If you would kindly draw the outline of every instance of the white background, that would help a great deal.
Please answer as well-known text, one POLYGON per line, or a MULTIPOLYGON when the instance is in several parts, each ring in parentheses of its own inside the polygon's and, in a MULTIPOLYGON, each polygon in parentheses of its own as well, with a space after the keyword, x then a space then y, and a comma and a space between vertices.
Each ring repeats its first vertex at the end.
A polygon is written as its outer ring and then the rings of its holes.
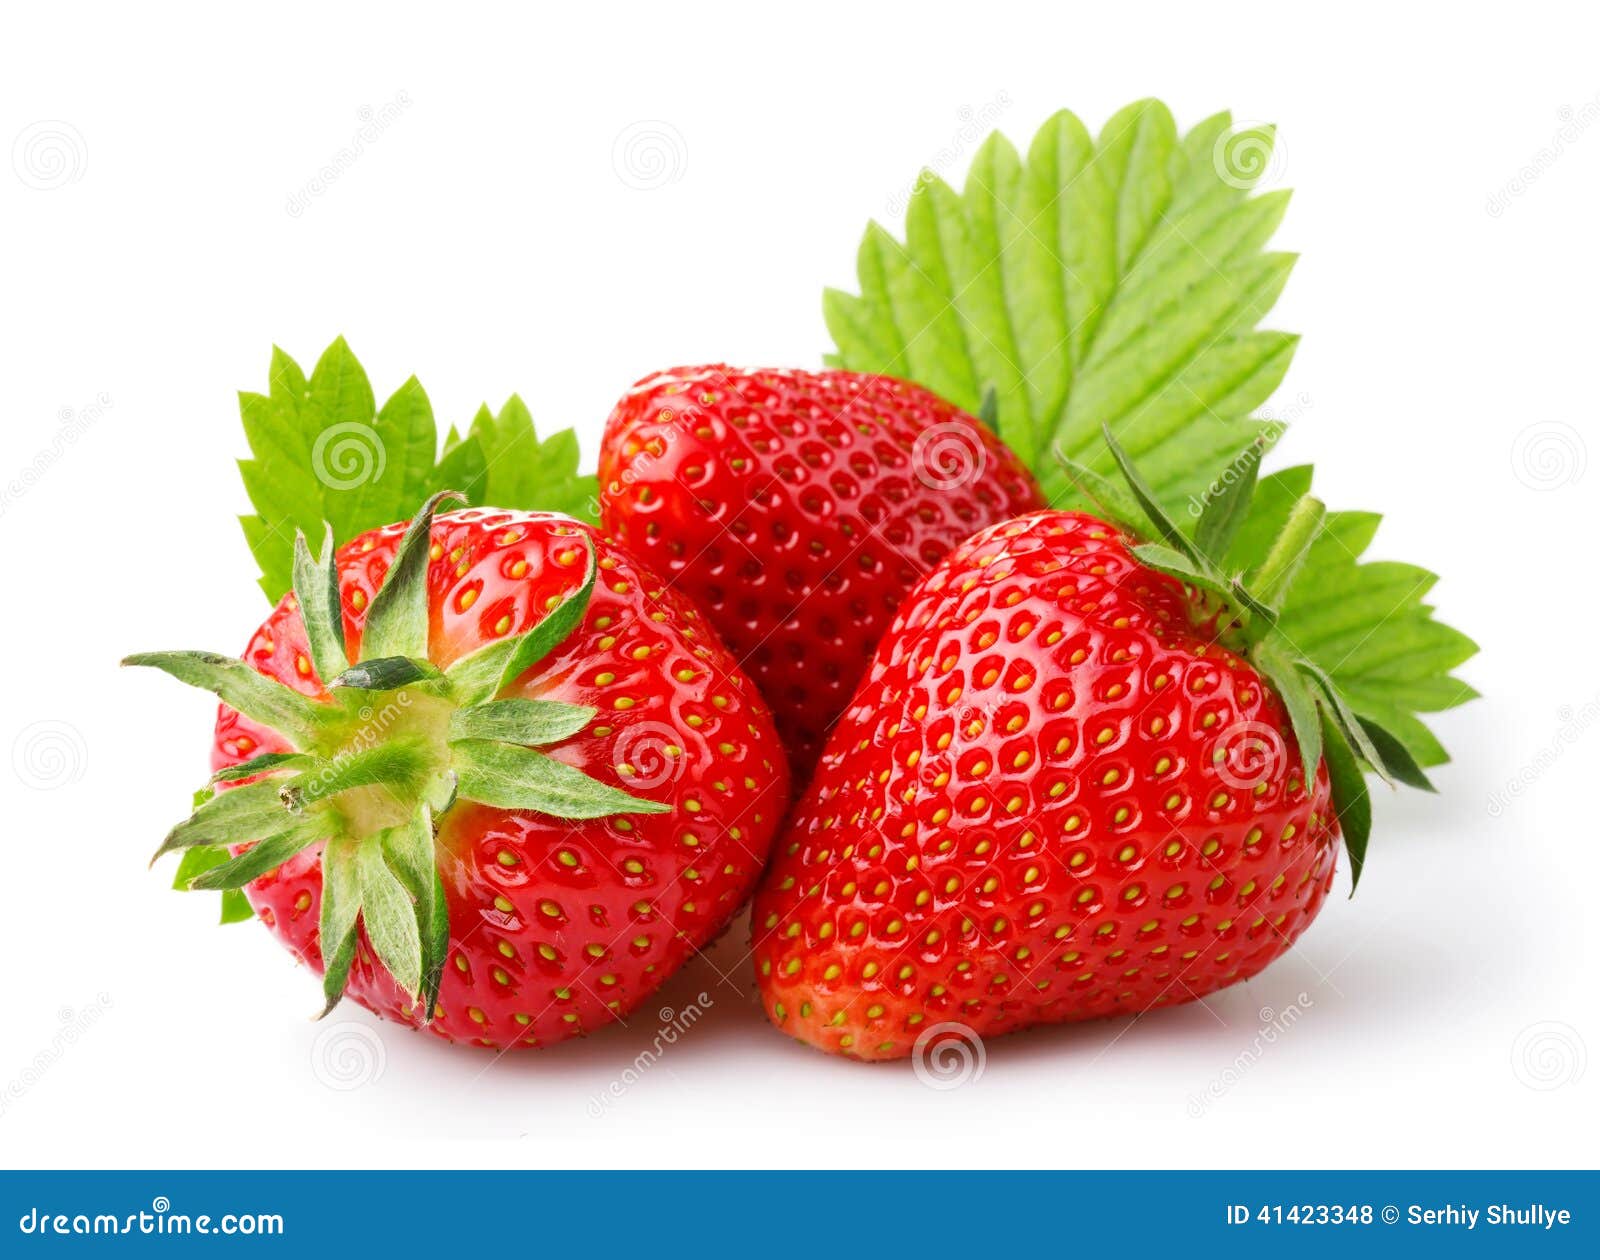
POLYGON ((3 513, 0 934, 7 975, 0 1029, 0 1157, 9 1164, 264 1165, 1593 1165, 1599 1053, 1595 524, 1600 173, 1600 22, 1590 4, 1411 14, 1401 6, 1018 6, 958 4, 597 8, 586 18, 493 8, 273 4, 256 10, 60 4, 8 10, 0 50, 0 485, 45 458, 46 469, 3 513), (1273 412, 1297 417, 1278 460, 1314 457, 1330 504, 1387 511, 1374 552, 1435 568, 1440 613, 1483 645, 1465 673, 1488 697, 1437 722, 1454 755, 1437 799, 1383 794, 1362 895, 1333 898, 1298 948, 1254 981, 1199 1004, 1144 1019, 1036 1032, 991 1044, 982 1078, 947 1093, 925 1088, 909 1068, 831 1061, 769 1030, 752 1003, 737 934, 688 973, 661 998, 676 1008, 706 989, 711 1013, 596 1120, 589 1104, 656 1035, 653 1004, 626 1030, 498 1062, 341 1010, 334 1039, 310 1020, 317 988, 258 927, 214 928, 212 898, 183 899, 143 862, 205 768, 211 705, 165 680, 118 672, 125 650, 172 646, 241 647, 265 610, 234 515, 246 506, 232 463, 244 450, 233 391, 263 386, 274 340, 309 365, 334 334, 347 334, 382 396, 415 371, 444 423, 520 390, 544 426, 578 425, 589 462, 610 403, 647 370, 708 359, 815 366, 828 343, 818 304, 823 283, 852 287, 856 241, 926 163, 964 174, 963 113, 1001 104, 998 124, 1020 143, 1062 105, 1096 128, 1118 107, 1147 93, 1167 100, 1184 127, 1221 108, 1281 125, 1281 164, 1270 181, 1297 191, 1276 245, 1304 255, 1271 322, 1305 337, 1273 412), (41 121, 71 124, 65 183, 3 152, 41 121), (363 120, 404 95, 398 118, 317 196, 304 193, 363 120), (646 119, 670 125, 664 180, 618 159, 618 138, 646 119), (1261 1044, 1261 1009, 1302 1008, 1292 1030, 1261 1044))

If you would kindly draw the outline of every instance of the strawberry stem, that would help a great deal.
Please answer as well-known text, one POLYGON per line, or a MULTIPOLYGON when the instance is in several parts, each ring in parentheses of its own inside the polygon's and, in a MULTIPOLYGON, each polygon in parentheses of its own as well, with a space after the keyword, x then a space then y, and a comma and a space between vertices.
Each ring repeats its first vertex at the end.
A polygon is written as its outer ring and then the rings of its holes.
POLYGON ((1321 530, 1326 511, 1324 504, 1313 496, 1305 495, 1296 502, 1284 527, 1261 564, 1247 582, 1256 599, 1270 607, 1278 608, 1321 530))

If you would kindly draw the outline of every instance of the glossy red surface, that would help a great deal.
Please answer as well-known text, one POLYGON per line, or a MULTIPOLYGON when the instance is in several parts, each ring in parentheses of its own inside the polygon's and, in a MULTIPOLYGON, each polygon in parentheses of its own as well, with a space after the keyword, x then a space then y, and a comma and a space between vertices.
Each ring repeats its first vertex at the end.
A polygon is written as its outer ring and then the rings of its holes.
MULTIPOLYGON (((432 659, 442 667, 487 641, 530 629, 559 597, 581 585, 584 557, 577 535, 587 529, 598 553, 598 581, 582 625, 505 694, 596 706, 600 712, 583 732, 548 752, 606 783, 672 806, 672 812, 577 822, 459 802, 440 818, 438 855, 449 908, 452 944, 431 1033, 495 1048, 550 1044, 626 1016, 693 952, 723 930, 758 878, 787 795, 786 768, 767 707, 693 606, 599 534, 558 515, 474 509, 436 518, 429 578, 432 659)), ((252 907, 291 952, 319 973, 320 843, 246 889, 252 907)), ((325 695, 307 656, 303 626, 290 594, 252 637, 243 657, 260 671, 309 695, 325 695)), ((398 524, 358 538, 340 550, 338 560, 347 637, 352 648, 404 529, 398 524)), ((346 996, 389 1018, 416 1025, 417 1013, 375 961, 363 936, 346 996)), ((287 745, 223 705, 217 721, 213 765, 217 769, 287 745)))
POLYGON ((1030 473, 978 420, 920 387, 900 380, 852 373, 738 369, 716 365, 675 369, 643 379, 618 404, 609 420, 599 468, 603 525, 702 607, 772 706, 797 783, 803 781, 908 589, 963 539, 987 525, 1045 505, 1030 473))
POLYGON ((1338 846, 1325 765, 1308 788, 1283 706, 1251 664, 1215 642, 1180 584, 1139 565, 1113 527, 1079 513, 1041 512, 985 530, 955 550, 908 598, 790 817, 754 906, 755 957, 764 1006, 778 1027, 822 1049, 871 1059, 907 1056, 928 1027, 952 1021, 984 1037, 1038 1024, 1130 1013, 1196 998, 1255 974, 1290 946, 1318 911, 1332 882, 1338 846))

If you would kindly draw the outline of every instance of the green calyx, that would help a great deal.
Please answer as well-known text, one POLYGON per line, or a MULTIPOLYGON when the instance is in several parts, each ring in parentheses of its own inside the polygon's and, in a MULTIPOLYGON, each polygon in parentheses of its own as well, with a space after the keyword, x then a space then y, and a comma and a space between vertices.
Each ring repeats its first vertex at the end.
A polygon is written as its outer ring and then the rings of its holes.
POLYGON ((326 1014, 344 992, 361 927, 379 961, 431 1020, 448 947, 449 926, 436 853, 436 822, 458 799, 574 820, 669 810, 599 782, 540 750, 578 734, 596 714, 593 708, 551 701, 496 697, 581 623, 597 579, 594 546, 584 537, 587 560, 583 582, 526 634, 493 642, 441 670, 429 661, 428 563, 433 516, 441 501, 463 497, 449 490, 429 498, 405 532, 364 624, 361 660, 351 662, 345 641, 331 528, 314 558, 303 535, 295 536, 294 589, 313 667, 331 694, 315 700, 259 673, 242 660, 201 652, 156 652, 129 656, 123 664, 150 666, 217 695, 230 707, 277 732, 294 750, 261 755, 220 772, 197 794, 192 814, 170 831, 153 858, 180 851, 179 887, 224 891, 224 922, 249 916, 242 887, 321 841, 322 898, 320 927, 326 1014))
POLYGON ((1307 493, 1296 500, 1260 562, 1245 571, 1229 563, 1234 541, 1249 516, 1266 442, 1258 438, 1239 453, 1201 501, 1192 533, 1178 527, 1109 430, 1102 433, 1123 481, 1118 485, 1057 451, 1056 458, 1077 489, 1095 504, 1103 516, 1140 541, 1131 550, 1143 565, 1180 580, 1201 595, 1221 642, 1249 660, 1275 688, 1288 714, 1308 783, 1324 761, 1328 768, 1334 808, 1351 862, 1353 893, 1365 863, 1372 811, 1364 774, 1370 770, 1392 786, 1401 783, 1432 792, 1432 785, 1400 737, 1388 730, 1377 716, 1358 711, 1332 676, 1286 632, 1281 615, 1288 592, 1323 530, 1327 513, 1322 503, 1307 493))

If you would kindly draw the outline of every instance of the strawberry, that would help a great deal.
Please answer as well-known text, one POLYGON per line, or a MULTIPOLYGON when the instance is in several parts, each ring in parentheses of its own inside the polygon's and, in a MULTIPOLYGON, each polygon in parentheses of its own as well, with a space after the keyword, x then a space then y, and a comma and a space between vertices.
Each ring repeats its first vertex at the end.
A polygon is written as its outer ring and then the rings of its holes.
POLYGON ((1127 527, 1076 512, 1042 511, 984 529, 957 548, 908 595, 792 814, 754 905, 755 958, 764 1005, 776 1026, 820 1049, 873 1060, 920 1053, 919 1036, 991 1036, 1037 1024, 1129 1013, 1199 997, 1257 973, 1292 944, 1317 913, 1332 885, 1341 830, 1357 869, 1365 851, 1368 803, 1356 757, 1383 773, 1425 786, 1420 770, 1385 734, 1352 718, 1336 688, 1275 631, 1273 606, 1321 523, 1320 504, 1304 500, 1248 588, 1216 568, 1239 517, 1237 500, 1206 530, 1209 552, 1173 528, 1112 444, 1162 543, 1140 543, 1127 527))
POLYGON ((253 909, 294 956, 324 974, 325 1013, 344 995, 385 1017, 489 1048, 548 1045, 623 1018, 730 921, 758 877, 787 793, 786 768, 768 710, 694 607, 595 531, 559 514, 476 509, 432 516, 439 495, 412 522, 363 533, 333 554, 330 532, 318 560, 297 537, 294 587, 252 638, 242 660, 201 653, 151 653, 129 658, 221 696, 213 757, 217 788, 157 851, 183 850, 192 888, 243 889, 253 909))
POLYGON ((643 379, 616 405, 607 425, 599 466, 603 526, 699 603, 770 703, 797 781, 809 771, 830 725, 844 707, 906 591, 966 536, 986 525, 1045 505, 1033 477, 983 423, 919 386, 888 377, 835 371, 745 370, 716 365, 669 370, 643 379))

